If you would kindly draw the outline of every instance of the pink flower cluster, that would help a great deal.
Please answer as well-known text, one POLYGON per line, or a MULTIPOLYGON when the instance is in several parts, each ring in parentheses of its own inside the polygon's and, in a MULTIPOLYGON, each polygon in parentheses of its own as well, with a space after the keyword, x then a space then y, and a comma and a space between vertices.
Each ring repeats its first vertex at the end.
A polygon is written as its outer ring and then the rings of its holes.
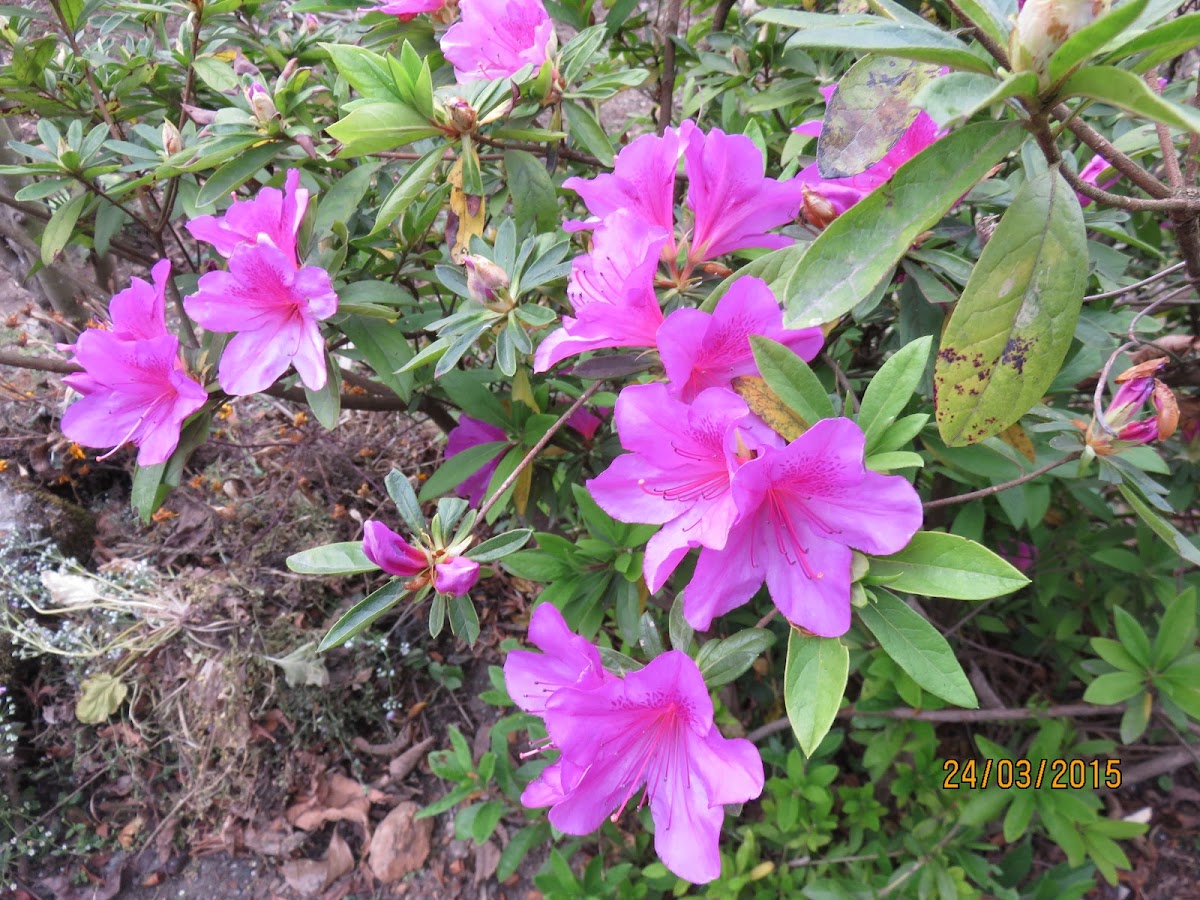
MULTIPOLYGON (((217 382, 228 395, 245 395, 265 390, 294 365, 307 388, 320 391, 327 379, 325 349, 318 322, 336 313, 338 300, 326 271, 318 267, 299 267, 296 237, 307 206, 308 192, 299 187, 299 171, 287 173, 285 191, 264 187, 253 199, 234 202, 222 217, 202 216, 187 222, 188 231, 228 259, 228 271, 214 271, 200 276, 198 292, 183 299, 184 310, 195 322, 214 332, 234 332, 220 359, 217 382)), ((170 275, 170 261, 162 260, 152 268, 153 287, 139 278, 110 301, 111 329, 88 329, 68 348, 84 371, 64 380, 83 397, 66 410, 62 424, 64 434, 83 446, 118 447, 129 441, 139 446, 138 463, 147 466, 167 461, 177 446, 183 421, 202 406, 209 396, 204 386, 188 375, 181 361, 179 339, 166 330, 164 297, 170 275)))
POLYGON ((592 833, 608 818, 615 820, 639 791, 646 789, 638 805, 648 802, 655 827, 655 850, 666 866, 677 875, 695 883, 710 882, 720 875, 721 863, 718 845, 725 805, 743 803, 760 795, 765 781, 761 757, 749 740, 723 738, 713 722, 713 704, 696 662, 679 650, 665 652, 640 670, 618 677, 603 669, 597 646, 570 632, 558 609, 547 603, 537 607, 530 621, 529 638, 543 653, 511 651, 504 666, 507 689, 518 707, 543 719, 548 736, 541 748, 561 753, 524 791, 521 802, 530 807, 550 807, 549 820, 560 831, 578 836, 592 833))
POLYGON ((614 170, 591 179, 569 178, 563 185, 581 195, 591 216, 585 221, 565 223, 568 231, 594 230, 591 252, 576 259, 567 289, 575 315, 563 318, 563 327, 549 335, 536 350, 535 371, 545 371, 563 359, 591 350, 615 347, 657 348, 664 319, 655 288, 661 262, 666 265, 672 285, 686 286, 696 266, 726 254, 750 248, 778 248, 792 243, 790 238, 768 232, 794 221, 802 200, 801 185, 764 177, 762 154, 749 138, 713 129, 706 134, 689 121, 661 135, 645 135, 634 140, 615 157, 614 170), (674 201, 677 172, 681 159, 688 182, 686 209, 691 215, 677 226, 674 201))
MULTIPOLYGON (((541 0, 460 0, 461 19, 450 27, 440 39, 442 54, 453 65, 458 83, 481 79, 509 78, 528 66, 536 72, 551 55, 555 37, 553 24, 541 0)), ((377 5, 364 8, 362 12, 380 12, 397 16, 400 21, 408 21, 424 13, 441 13, 448 22, 454 7, 445 0, 378 0, 377 5)))
POLYGON ((65 411, 61 425, 64 435, 82 446, 118 448, 129 441, 138 446, 138 465, 147 466, 166 462, 177 447, 183 422, 203 406, 209 396, 203 385, 188 374, 181 360, 179 339, 167 331, 165 320, 165 293, 170 273, 170 261, 162 260, 151 269, 152 284, 134 277, 130 287, 114 296, 109 304, 110 328, 90 328, 81 334, 74 345, 63 348, 73 352, 73 360, 85 370, 68 376, 63 380, 82 396, 65 411))
POLYGON ((296 237, 307 206, 309 191, 299 187, 299 170, 293 169, 287 172, 285 190, 264 187, 253 199, 234 202, 222 217, 201 216, 186 224, 191 235, 212 245, 218 254, 228 259, 228 270, 209 272, 200 278, 198 292, 184 300, 185 310, 193 320, 210 331, 235 333, 221 356, 217 379, 222 389, 233 396, 262 392, 294 365, 304 385, 314 392, 324 387, 327 377, 325 350, 318 323, 336 313, 338 301, 327 272, 318 267, 298 265, 296 237))

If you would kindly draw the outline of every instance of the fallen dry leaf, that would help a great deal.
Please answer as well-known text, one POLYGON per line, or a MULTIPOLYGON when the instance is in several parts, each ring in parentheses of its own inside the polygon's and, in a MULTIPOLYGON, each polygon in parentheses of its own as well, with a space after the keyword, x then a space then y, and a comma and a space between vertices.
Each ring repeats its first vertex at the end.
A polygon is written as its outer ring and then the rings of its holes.
POLYGON ((368 789, 353 779, 339 773, 321 773, 317 778, 315 789, 312 794, 293 805, 286 811, 286 818, 294 826, 305 831, 311 831, 331 821, 349 821, 360 825, 368 841, 371 835, 368 816, 372 803, 388 802, 388 797, 378 790, 368 789))
POLYGON ((419 869, 424 865, 431 851, 432 820, 427 818, 418 820, 414 819, 421 806, 411 801, 405 801, 392 810, 377 828, 369 847, 368 865, 375 877, 385 884, 390 884, 419 869))
POLYGON ((392 781, 399 782, 412 772, 435 743, 435 738, 426 738, 403 753, 389 763, 389 776, 392 781))
POLYGON ((118 834, 117 839, 120 845, 123 849, 128 850, 132 848, 134 842, 134 838, 140 833, 145 823, 144 819, 139 814, 122 828, 118 834))
POLYGON ((290 887, 305 897, 314 897, 339 878, 353 870, 354 866, 353 854, 344 839, 334 830, 329 846, 320 860, 294 860, 284 863, 280 871, 290 887))

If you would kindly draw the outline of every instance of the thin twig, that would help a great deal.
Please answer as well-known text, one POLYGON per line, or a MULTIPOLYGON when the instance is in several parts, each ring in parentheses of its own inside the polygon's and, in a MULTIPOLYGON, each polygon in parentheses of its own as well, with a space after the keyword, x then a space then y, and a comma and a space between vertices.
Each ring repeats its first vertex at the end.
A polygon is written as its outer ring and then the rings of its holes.
POLYGON ((666 19, 659 32, 663 47, 663 58, 662 71, 659 88, 659 105, 656 122, 658 135, 662 135, 670 125, 672 116, 676 73, 675 59, 676 55, 675 41, 680 19, 681 0, 667 0, 666 19))
POLYGON ((927 510, 967 502, 976 499, 987 497, 1033 480, 1061 466, 1078 458, 1080 454, 1075 452, 1038 468, 1015 479, 961 495, 933 500, 924 503, 923 508, 927 510))
POLYGON ((1186 262, 1178 262, 1144 279, 1124 287, 1092 295, 1088 295, 1083 298, 1086 302, 1119 297, 1145 287, 1186 267, 1186 262))
POLYGON ((603 380, 592 383, 580 396, 558 419, 529 451, 517 466, 491 496, 485 500, 479 510, 477 521, 482 522, 486 520, 486 515, 516 480, 521 473, 547 445, 562 425, 596 393, 603 383, 603 380))

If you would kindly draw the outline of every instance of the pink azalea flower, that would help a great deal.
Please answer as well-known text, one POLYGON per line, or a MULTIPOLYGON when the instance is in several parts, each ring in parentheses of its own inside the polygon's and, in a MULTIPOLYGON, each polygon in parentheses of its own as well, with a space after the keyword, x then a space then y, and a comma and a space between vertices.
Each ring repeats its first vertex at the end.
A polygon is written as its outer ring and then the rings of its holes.
POLYGON ((231 395, 246 395, 265 390, 294 364, 304 385, 314 392, 324 387, 327 378, 325 348, 318 323, 337 312, 338 300, 327 273, 319 267, 296 268, 295 261, 273 243, 262 238, 258 243, 236 245, 229 258, 229 270, 209 272, 199 279, 199 292, 184 299, 185 310, 192 319, 210 331, 235 333, 222 354, 217 375, 221 388, 231 395))
POLYGON ((563 187, 579 194, 592 216, 584 222, 565 222, 564 227, 568 232, 594 228, 619 210, 627 210, 635 220, 661 229, 668 237, 663 253, 672 259, 675 255, 674 228, 674 192, 679 162, 693 142, 703 139, 702 135, 689 119, 676 129, 667 129, 663 135, 648 134, 635 139, 616 155, 612 173, 602 173, 591 179, 572 177, 563 181, 563 187))
POLYGON ((461 18, 443 36, 440 43, 444 57, 454 66, 457 82, 462 83, 475 79, 493 79, 511 77, 527 65, 539 69, 548 57, 554 36, 553 23, 540 0, 460 0, 461 18))
POLYGON ((544 717, 551 744, 563 754, 521 796, 526 806, 551 806, 549 821, 562 832, 585 836, 600 827, 606 818, 617 817, 644 786, 655 827, 655 849, 665 865, 678 876, 699 884, 717 879, 721 866, 718 846, 725 805, 744 802, 760 795, 764 781, 761 757, 749 740, 724 738, 714 726, 712 702, 702 676, 693 660, 680 651, 668 651, 653 660, 644 668, 598 686, 563 686, 554 691, 545 704, 544 717))
POLYGON ((794 243, 791 238, 766 232, 790 223, 797 217, 803 198, 802 186, 794 180, 783 182, 764 177, 762 153, 746 135, 729 135, 714 127, 701 141, 693 141, 686 147, 685 168, 689 181, 688 204, 694 213, 694 223, 688 259, 694 263, 748 248, 780 248, 794 243))
POLYGON ((1000 555, 1022 573, 1027 575, 1033 571, 1039 554, 1038 549, 1035 545, 1020 541, 1014 541, 1004 549, 1000 551, 1000 555))
POLYGON ((263 235, 292 260, 293 264, 297 262, 296 237, 307 207, 309 192, 299 186, 299 169, 291 169, 287 172, 284 192, 274 188, 263 188, 250 200, 235 201, 222 216, 201 216, 188 222, 186 226, 193 237, 212 245, 219 255, 228 258, 240 244, 256 244, 263 235))
POLYGON ((702 549, 693 579, 683 593, 686 620, 697 630, 708 630, 714 617, 748 602, 765 580, 773 601, 788 620, 819 636, 835 637, 845 633, 850 624, 851 547, 872 554, 892 554, 902 549, 922 524, 922 507, 917 493, 903 477, 872 473, 863 466, 865 439, 859 427, 848 419, 823 419, 783 449, 764 448, 758 457, 739 468, 731 485, 739 515, 722 550, 702 549))
POLYGON ((1110 438, 1109 432, 1094 422, 1089 426, 1086 437, 1088 445, 1099 455, 1110 455, 1132 446, 1151 443, 1171 437, 1177 429, 1179 420, 1178 402, 1170 387, 1155 376, 1169 363, 1165 356, 1142 362, 1125 371, 1116 379, 1120 385, 1104 415, 1104 423, 1116 434, 1110 438), (1151 401, 1155 412, 1153 416, 1138 420, 1132 418, 1141 411, 1147 400, 1151 401))
MULTIPOLYGON (((859 174, 843 178, 823 178, 815 162, 797 174, 794 182, 807 192, 829 203, 836 215, 840 215, 890 179, 899 167, 936 141, 940 136, 936 122, 922 110, 900 138, 880 160, 859 174)), ((795 127, 795 132, 811 136, 820 136, 822 120, 814 120, 795 127)), ((828 101, 832 97, 834 85, 822 90, 828 101)))
POLYGON ((568 283, 568 295, 577 317, 563 316, 563 326, 545 338, 535 352, 535 372, 544 372, 563 359, 590 350, 615 347, 655 347, 656 332, 664 319, 654 288, 654 276, 662 247, 668 236, 656 226, 649 225, 625 209, 611 214, 596 232, 591 252, 577 258, 568 283))
MULTIPOLYGON (((444 456, 446 461, 466 450, 482 444, 508 441, 508 435, 500 428, 462 413, 456 426, 448 433, 444 456)), ((472 505, 477 507, 483 502, 492 477, 502 457, 508 450, 506 446, 496 450, 495 457, 457 486, 458 493, 469 499, 472 505)))
POLYGON ((369 520, 364 526, 363 550, 368 559, 389 574, 409 578, 420 576, 427 581, 431 576, 436 590, 441 593, 459 596, 466 594, 478 579, 479 564, 465 557, 445 555, 444 551, 438 551, 440 562, 432 563, 434 555, 421 548, 413 546, 382 523, 369 520))
POLYGON ((650 591, 658 591, 692 546, 722 548, 738 513, 730 485, 734 473, 744 461, 737 453, 761 446, 781 445, 782 440, 750 413, 748 405, 733 392, 718 387, 704 391, 689 405, 670 397, 666 385, 656 383, 626 387, 618 397, 615 418, 622 445, 629 453, 618 457, 601 475, 587 482, 587 488, 600 507, 620 521, 663 525, 646 546, 643 572, 650 591))
POLYGON ((657 344, 672 394, 685 402, 690 401, 708 387, 728 387, 736 376, 759 374, 749 341, 750 335, 761 335, 786 345, 807 361, 814 358, 823 344, 823 334, 819 328, 783 329, 781 308, 766 283, 758 278, 744 277, 737 280, 719 301, 712 314, 693 308, 680 308, 668 315, 657 333, 657 344))
POLYGON ((138 446, 138 464, 145 467, 167 461, 178 445, 182 423, 209 399, 206 389, 187 374, 179 357, 179 340, 172 334, 123 341, 116 333, 91 328, 80 335, 73 348, 74 361, 86 371, 69 375, 63 380, 83 396, 65 411, 61 425, 64 435, 81 446, 117 448, 129 441, 138 446))
POLYGON ((584 407, 580 407, 568 418, 565 424, 579 433, 584 439, 589 441, 593 439, 596 432, 603 422, 601 418, 593 414, 584 407))
MULTIPOLYGON (((1079 173, 1080 179, 1085 182, 1103 190, 1109 189, 1120 180, 1120 173, 1113 169, 1106 159, 1097 153, 1079 173), (1107 176, 1101 179, 1101 175, 1107 176)), ((1077 196, 1081 207, 1087 207, 1093 202, 1092 198, 1077 192, 1077 196)))
POLYGON ((112 327, 109 333, 120 340, 150 340, 168 334, 165 323, 165 294, 171 267, 170 261, 165 259, 155 264, 151 270, 152 284, 134 276, 129 287, 113 296, 109 304, 108 311, 112 327))
POLYGON ((544 715, 547 700, 562 687, 573 686, 590 689, 615 681, 616 677, 603 668, 598 648, 582 637, 571 633, 558 608, 546 601, 535 609, 529 622, 528 638, 542 653, 514 650, 509 653, 504 666, 504 676, 509 695, 520 709, 540 716, 544 715))
POLYGON ((399 21, 408 21, 424 13, 437 11, 445 5, 445 0, 379 0, 375 6, 363 7, 357 11, 364 13, 377 12, 398 16, 399 21))

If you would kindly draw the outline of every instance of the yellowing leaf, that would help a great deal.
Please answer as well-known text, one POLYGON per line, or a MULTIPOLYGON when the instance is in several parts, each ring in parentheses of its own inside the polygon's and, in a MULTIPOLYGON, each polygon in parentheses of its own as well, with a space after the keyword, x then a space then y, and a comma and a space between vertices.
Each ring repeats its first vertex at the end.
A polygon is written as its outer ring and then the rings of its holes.
POLYGON ((106 721, 122 704, 128 693, 128 688, 119 678, 108 674, 100 674, 85 678, 81 685, 81 694, 76 705, 76 717, 81 723, 95 725, 106 721))
POLYGON ((458 225, 451 256, 455 262, 461 264, 469 249, 471 237, 482 236, 486 217, 486 205, 484 197, 467 195, 463 190, 463 158, 459 157, 448 175, 448 179, 452 187, 450 202, 451 211, 458 217, 458 225))
POLYGON ((1031 462, 1036 462, 1035 450, 1031 440, 1022 426, 1018 423, 1011 426, 1000 433, 999 438, 1004 442, 1015 449, 1031 462))
POLYGON ((766 424, 786 440, 791 441, 803 434, 810 425, 781 401, 779 397, 767 384, 763 378, 756 376, 738 376, 733 379, 733 389, 766 424))
POLYGON ((515 482, 513 494, 513 501, 517 514, 524 517, 530 495, 532 483, 533 466, 529 465, 522 469, 515 482))

